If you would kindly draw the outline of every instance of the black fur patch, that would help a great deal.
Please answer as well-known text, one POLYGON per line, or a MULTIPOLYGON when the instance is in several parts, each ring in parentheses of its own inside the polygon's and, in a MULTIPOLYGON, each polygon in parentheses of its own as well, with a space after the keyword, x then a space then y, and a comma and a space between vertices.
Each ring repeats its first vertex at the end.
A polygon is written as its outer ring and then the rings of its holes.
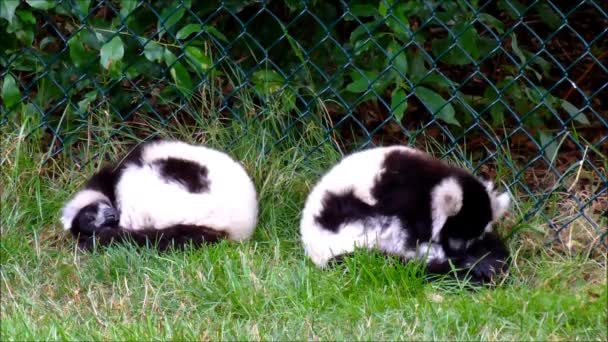
POLYGON ((190 245, 197 247, 206 244, 216 243, 227 238, 227 234, 222 231, 215 230, 209 227, 192 225, 177 225, 158 230, 156 229, 132 230, 121 228, 106 228, 99 231, 93 236, 85 238, 79 240, 79 246, 83 249, 90 250, 96 246, 106 246, 115 243, 133 243, 138 246, 157 248, 162 251, 172 248, 178 249, 186 247, 190 245))
POLYGON ((161 175, 166 178, 177 182, 185 186, 188 191, 194 193, 200 193, 209 190, 209 181, 207 177, 208 172, 207 168, 192 161, 175 158, 168 158, 155 161, 153 163, 159 167, 161 175))
POLYGON ((491 201, 484 186, 472 176, 468 175, 459 176, 457 181, 461 184, 463 191, 463 205, 460 211, 454 216, 448 218, 440 235, 447 237, 454 237, 461 238, 466 240, 478 237, 483 233, 486 226, 492 219, 492 212, 491 201))
POLYGON ((85 189, 88 189, 98 191, 104 194, 112 202, 110 203, 115 203, 115 188, 118 181, 118 175, 116 171, 114 171, 114 165, 109 165, 104 167, 94 174, 88 181, 85 185, 85 189))
POLYGON ((397 151, 388 153, 383 164, 383 171, 376 181, 371 193, 377 200, 375 208, 380 215, 399 217, 408 233, 408 248, 415 248, 417 243, 430 240, 432 231, 432 218, 431 195, 432 189, 446 178, 455 177, 463 189, 463 207, 457 215, 449 219, 442 231, 441 239, 446 242, 448 237, 469 239, 481 235, 485 227, 492 217, 492 211, 489 197, 483 185, 473 176, 464 170, 450 165, 426 155, 397 151))
POLYGON ((362 201, 354 195, 353 191, 349 191, 342 194, 338 194, 327 192, 326 193, 323 199, 323 208, 319 215, 315 217, 316 221, 325 228, 333 232, 337 232, 341 224, 358 220, 369 218, 375 215, 373 207, 362 201))
POLYGON ((431 189, 443 179, 451 175, 452 168, 441 162, 428 156, 399 151, 388 152, 383 165, 384 170, 376 180, 375 184, 371 190, 373 196, 377 199, 376 208, 381 215, 399 217, 408 231, 410 247, 415 248, 418 240, 423 241, 430 241, 432 224, 431 213, 431 189))
POLYGON ((130 150, 124 158, 118 163, 117 169, 121 169, 125 167, 129 164, 132 164, 140 166, 143 164, 143 150, 149 147, 155 141, 149 141, 151 142, 146 142, 136 146, 130 150))
POLYGON ((115 189, 121 175, 125 167, 129 164, 142 165, 142 158, 143 148, 145 148, 146 144, 142 144, 133 149, 117 164, 109 164, 103 167, 91 177, 85 185, 85 189, 89 189, 98 191, 104 194, 111 202, 114 206, 116 200, 115 189))

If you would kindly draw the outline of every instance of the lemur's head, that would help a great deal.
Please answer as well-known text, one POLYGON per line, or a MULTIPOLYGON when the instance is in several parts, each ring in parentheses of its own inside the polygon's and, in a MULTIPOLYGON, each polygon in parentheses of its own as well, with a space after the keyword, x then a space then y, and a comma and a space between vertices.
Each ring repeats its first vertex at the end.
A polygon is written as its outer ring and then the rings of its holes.
POLYGON ((479 179, 467 172, 446 178, 433 188, 432 192, 433 240, 445 242, 454 250, 464 249, 474 241, 492 230, 493 223, 505 215, 510 205, 510 197, 508 193, 499 193, 494 187, 493 182, 479 179))
POLYGON ((115 208, 111 204, 108 198, 100 192, 92 190, 86 189, 79 192, 67 203, 62 212, 61 221, 65 230, 69 230, 76 235, 80 234, 91 235, 102 228, 116 226, 118 223, 118 214, 115 208))

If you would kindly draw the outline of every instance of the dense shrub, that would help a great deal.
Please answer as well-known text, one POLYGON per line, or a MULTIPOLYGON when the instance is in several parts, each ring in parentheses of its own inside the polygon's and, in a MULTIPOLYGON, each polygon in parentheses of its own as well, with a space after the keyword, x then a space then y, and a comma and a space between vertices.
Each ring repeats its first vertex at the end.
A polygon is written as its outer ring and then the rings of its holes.
POLYGON ((529 36, 517 33, 512 24, 526 15, 539 15, 545 27, 556 30, 566 19, 544 0, 527 7, 516 1, 402 1, 382 0, 356 1, 346 4, 340 1, 284 2, 166 0, 141 1, 127 0, 27 0, 23 2, 8 0, 0 4, 0 43, 2 72, 3 122, 19 123, 25 117, 37 118, 34 122, 50 124, 57 133, 73 131, 71 126, 99 105, 108 105, 117 122, 128 120, 135 114, 162 118, 193 98, 201 88, 212 88, 219 108, 240 114, 231 100, 238 89, 252 89, 259 101, 276 100, 286 112, 302 112, 321 103, 332 103, 332 114, 339 118, 351 113, 363 121, 366 111, 361 108, 371 104, 382 120, 392 117, 402 124, 428 122, 430 117, 417 115, 422 108, 453 130, 463 130, 481 118, 498 127, 523 120, 527 128, 541 128, 556 124, 589 125, 589 118, 577 108, 585 103, 571 103, 552 94, 555 79, 548 76, 556 70, 556 61, 546 59, 546 50, 531 51, 518 43, 523 39, 530 40, 529 36))

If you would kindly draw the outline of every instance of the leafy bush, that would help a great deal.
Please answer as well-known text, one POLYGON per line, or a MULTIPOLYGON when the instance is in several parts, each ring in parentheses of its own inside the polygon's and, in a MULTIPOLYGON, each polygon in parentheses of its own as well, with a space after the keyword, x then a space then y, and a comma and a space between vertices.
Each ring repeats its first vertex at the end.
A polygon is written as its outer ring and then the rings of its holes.
POLYGON ((538 11, 549 25, 557 26, 562 18, 543 2, 528 8, 517 1, 498 1, 496 6, 480 5, 478 1, 406 1, 379 0, 353 1, 346 9, 339 3, 322 1, 304 2, 295 1, 273 2, 263 5, 253 1, 225 1, 157 0, 149 1, 39 0, 9 1, 0 4, 1 57, 2 73, 3 121, 15 122, 28 115, 38 118, 37 122, 54 122, 55 133, 74 131, 73 125, 99 105, 108 104, 118 121, 127 120, 135 113, 165 117, 182 103, 190 101, 201 87, 217 88, 217 100, 228 110, 235 90, 250 86, 260 101, 276 99, 285 111, 305 110, 317 102, 331 100, 340 104, 342 113, 355 112, 361 103, 376 102, 399 122, 407 119, 408 108, 415 100, 454 130, 465 128, 481 117, 500 127, 514 113, 530 128, 543 128, 560 113, 565 121, 585 125, 590 122, 575 105, 555 97, 542 85, 552 68, 550 62, 518 45, 518 36, 492 13, 506 13, 517 19, 527 12, 538 11), (501 71, 489 73, 488 68, 501 71))

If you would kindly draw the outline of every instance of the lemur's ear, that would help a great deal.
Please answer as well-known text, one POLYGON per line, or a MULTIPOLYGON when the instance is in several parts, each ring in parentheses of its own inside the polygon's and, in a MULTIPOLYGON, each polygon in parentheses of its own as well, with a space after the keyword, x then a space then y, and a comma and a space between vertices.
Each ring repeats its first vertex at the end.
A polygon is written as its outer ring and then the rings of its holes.
POLYGON ((495 197, 494 215, 493 215, 495 220, 499 219, 505 215, 509 208, 511 200, 510 195, 506 192, 505 192, 495 197))
POLYGON ((482 182, 486 188, 486 189, 488 193, 492 193, 495 189, 495 186, 493 181, 488 179, 482 179, 482 182))

